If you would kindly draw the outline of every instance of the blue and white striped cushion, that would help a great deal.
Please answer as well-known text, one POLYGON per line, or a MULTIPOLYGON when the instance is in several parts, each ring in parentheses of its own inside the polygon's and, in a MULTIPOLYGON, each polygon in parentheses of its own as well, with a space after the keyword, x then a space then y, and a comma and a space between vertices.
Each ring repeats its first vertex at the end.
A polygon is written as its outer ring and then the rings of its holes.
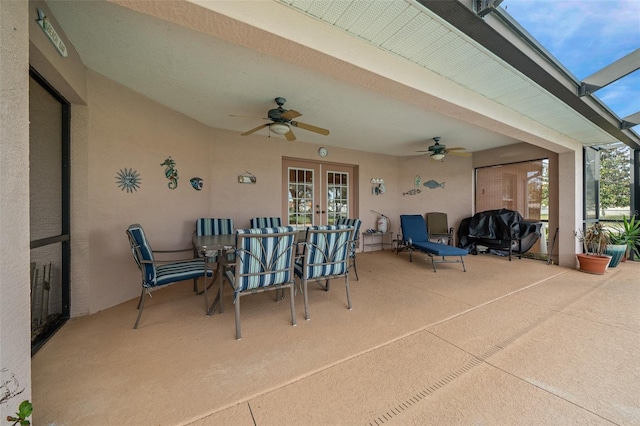
MULTIPOLYGON (((151 286, 161 286, 166 284, 201 277, 204 275, 204 259, 198 259, 187 262, 183 262, 161 265, 156 268, 157 272, 157 279, 155 285, 148 285, 151 286)), ((211 271, 208 271, 208 276, 211 276, 211 271)))
POLYGON ((346 225, 354 227, 354 232, 352 236, 352 240, 350 254, 350 258, 354 258, 356 254, 356 248, 357 242, 359 238, 359 232, 361 225, 361 220, 356 218, 340 218, 336 221, 336 225, 346 225))
POLYGON ((134 224, 129 227, 127 231, 133 239, 138 247, 141 258, 138 260, 138 253, 133 246, 132 249, 134 257, 139 267, 143 268, 144 274, 143 285, 147 286, 153 286, 156 280, 156 269, 154 265, 141 263, 141 261, 154 261, 153 252, 147 240, 142 227, 138 224, 134 224))
POLYGON ((295 240, 295 234, 260 238, 242 238, 238 235, 249 234, 267 235, 295 231, 293 226, 283 227, 242 229, 236 231, 236 262, 234 271, 229 271, 228 276, 233 283, 236 293, 290 282, 292 278, 291 265, 295 240))
POLYGON ((260 228, 281 227, 282 225, 282 221, 280 217, 256 217, 251 219, 251 228, 260 228))
POLYGON ((196 221, 196 235, 200 236, 207 235, 227 235, 233 233, 233 220, 226 218, 201 218, 196 221))
POLYGON ((342 230, 347 229, 351 230, 352 226, 342 225, 333 225, 329 226, 312 226, 307 229, 307 234, 305 252, 305 257, 307 261, 307 268, 303 272, 303 260, 296 261, 295 270, 296 274, 300 277, 307 280, 321 277, 344 274, 348 268, 347 262, 350 251, 350 244, 352 232, 330 233, 327 234, 311 232, 314 230, 342 230))

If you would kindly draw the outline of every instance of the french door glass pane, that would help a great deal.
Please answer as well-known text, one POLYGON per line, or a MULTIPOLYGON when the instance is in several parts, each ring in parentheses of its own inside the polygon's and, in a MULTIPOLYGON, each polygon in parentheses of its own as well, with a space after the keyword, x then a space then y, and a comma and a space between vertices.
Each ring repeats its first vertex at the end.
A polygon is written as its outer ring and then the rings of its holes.
POLYGON ((349 213, 348 194, 348 173, 329 171, 327 174, 327 223, 331 225, 335 224, 338 218, 348 218, 349 213))
POLYGON ((303 169, 289 168, 289 194, 288 223, 290 225, 302 228, 313 225, 313 201, 314 191, 313 187, 314 179, 314 170, 310 169, 303 169))

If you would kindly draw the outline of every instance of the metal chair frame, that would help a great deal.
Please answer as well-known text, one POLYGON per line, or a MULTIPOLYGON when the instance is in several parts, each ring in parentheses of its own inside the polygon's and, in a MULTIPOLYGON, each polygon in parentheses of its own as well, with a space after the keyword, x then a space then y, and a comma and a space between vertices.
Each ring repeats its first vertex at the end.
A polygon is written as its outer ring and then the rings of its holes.
MULTIPOLYGON (((297 326, 294 301, 295 283, 294 263, 295 259, 295 238, 298 232, 292 227, 276 227, 272 228, 257 228, 238 230, 236 236, 235 261, 229 264, 224 258, 222 262, 226 278, 234 290, 236 338, 241 340, 240 299, 243 296, 274 290, 289 288, 291 293, 290 302, 292 325, 297 326)), ((223 280, 221 280, 220 294, 222 295, 223 280)))
POLYGON ((134 259, 142 275, 142 291, 137 305, 138 315, 133 328, 137 330, 144 307, 145 293, 152 297, 151 292, 160 288, 189 279, 196 279, 200 276, 213 276, 213 270, 206 268, 205 258, 196 258, 173 260, 155 260, 154 254, 171 254, 193 252, 191 248, 172 250, 152 250, 142 227, 138 223, 129 226, 126 232, 131 248, 134 259), (133 234, 139 230, 141 241, 137 241, 133 234))
POLYGON ((350 311, 352 307, 348 275, 349 271, 349 260, 350 248, 353 240, 352 235, 355 227, 344 225, 334 225, 332 226, 314 226, 307 229, 306 241, 303 245, 302 262, 298 260, 296 266, 296 274, 300 280, 304 297, 305 319, 310 320, 308 304, 308 281, 315 281, 324 291, 329 291, 331 279, 344 277, 347 300, 347 307, 350 311), (319 281, 325 281, 324 285, 319 281))

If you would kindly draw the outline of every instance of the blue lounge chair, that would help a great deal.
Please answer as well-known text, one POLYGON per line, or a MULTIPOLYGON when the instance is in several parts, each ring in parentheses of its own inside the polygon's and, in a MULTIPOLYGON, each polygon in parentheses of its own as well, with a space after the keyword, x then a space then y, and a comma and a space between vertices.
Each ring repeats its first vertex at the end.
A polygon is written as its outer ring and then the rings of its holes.
POLYGON ((467 250, 440 243, 429 241, 427 228, 425 220, 422 215, 400 215, 403 245, 409 250, 410 261, 412 261, 412 250, 421 251, 431 257, 434 272, 436 272, 436 263, 462 263, 463 269, 466 273, 463 257, 469 254, 467 250), (444 258, 452 256, 461 258, 448 260, 444 258), (436 261, 436 257, 441 258, 436 261))

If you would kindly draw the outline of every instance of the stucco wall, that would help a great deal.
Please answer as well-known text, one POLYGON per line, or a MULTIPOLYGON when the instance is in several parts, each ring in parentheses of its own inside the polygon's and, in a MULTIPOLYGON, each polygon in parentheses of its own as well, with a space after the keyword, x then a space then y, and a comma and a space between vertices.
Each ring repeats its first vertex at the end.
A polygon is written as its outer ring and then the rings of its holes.
MULTIPOLYGON (((261 134, 244 137, 232 132, 211 128, 162 106, 95 73, 88 71, 88 186, 87 197, 89 266, 85 283, 74 283, 74 291, 84 292, 76 287, 89 286, 89 312, 92 313, 137 296, 139 292, 139 273, 132 258, 124 231, 130 223, 142 223, 154 249, 189 247, 196 219, 200 217, 231 217, 236 227, 248 226, 250 217, 262 215, 281 215, 282 195, 282 157, 318 160, 316 145, 299 141, 289 142, 281 137, 267 137, 261 134), (119 170, 124 168, 137 170, 141 180, 140 189, 131 194, 117 187, 115 177, 119 170), (169 155, 175 160, 179 176, 177 189, 169 190, 162 163, 169 155), (238 184, 237 176, 247 171, 258 177, 255 185, 238 184), (195 191, 188 180, 196 176, 204 179, 203 191, 195 191)), ((363 229, 376 227, 377 216, 370 209, 383 213, 391 219, 391 230, 398 231, 399 214, 439 210, 451 212, 453 221, 468 216, 471 189, 470 160, 452 158, 446 163, 427 164, 426 160, 406 162, 402 159, 329 146, 327 161, 358 165, 359 216, 363 221, 363 229), (422 187, 422 194, 404 197, 401 193, 412 187, 416 173, 448 182, 447 189, 432 190, 422 187), (384 195, 371 194, 371 177, 384 178, 387 191, 384 195), (426 172, 425 165, 438 171, 426 172)), ((84 196, 83 192, 73 193, 77 201, 84 196)))
POLYGON ((21 401, 31 398, 30 338, 29 249, 29 176, 28 49, 28 3, 19 1, 1 1, 0 7, 0 104, 0 183, 0 266, 0 386, 0 399, 0 421, 5 422, 6 417, 15 413, 21 401))

